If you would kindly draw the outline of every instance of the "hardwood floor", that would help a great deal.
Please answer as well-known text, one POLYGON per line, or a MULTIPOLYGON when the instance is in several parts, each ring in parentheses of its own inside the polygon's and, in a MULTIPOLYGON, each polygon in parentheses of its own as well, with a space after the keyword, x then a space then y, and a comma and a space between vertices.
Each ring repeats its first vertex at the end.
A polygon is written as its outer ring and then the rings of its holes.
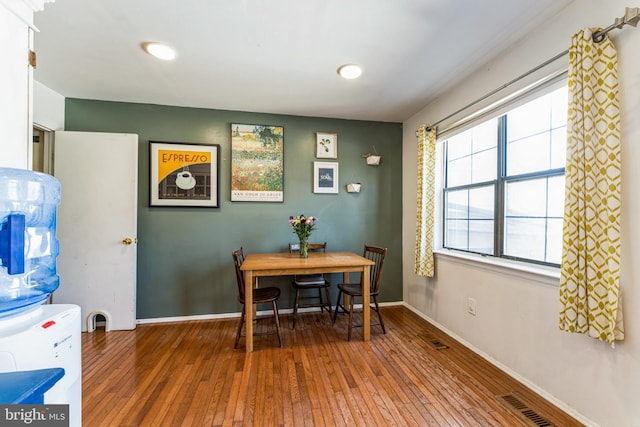
MULTIPOLYGON (((581 424, 404 307, 383 307, 382 311, 388 332, 384 336, 378 326, 372 326, 371 342, 362 342, 360 330, 355 328, 352 342, 346 342, 346 316, 340 315, 334 328, 326 315, 316 312, 299 314, 295 330, 291 330, 290 317, 282 316, 283 348, 278 347, 276 335, 256 335, 253 354, 244 352, 244 337, 238 350, 233 350, 237 319, 140 325, 133 331, 82 333, 83 367, 83 426, 375 426, 577 426, 581 424), (517 406, 525 405, 525 418, 509 408, 499 396, 508 393, 517 406)), ((260 332, 273 327, 269 321, 261 322, 255 329, 260 332)))

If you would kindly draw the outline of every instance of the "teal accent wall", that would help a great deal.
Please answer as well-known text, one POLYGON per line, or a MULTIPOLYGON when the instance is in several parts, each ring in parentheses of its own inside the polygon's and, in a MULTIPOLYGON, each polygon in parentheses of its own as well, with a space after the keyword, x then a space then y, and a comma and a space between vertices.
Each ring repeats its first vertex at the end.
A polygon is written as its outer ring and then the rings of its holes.
MULTIPOLYGON (((400 123, 371 122, 115 102, 110 102, 67 98, 65 129, 71 131, 134 133, 139 136, 139 176, 137 298, 137 319, 238 312, 237 287, 231 252, 243 245, 245 253, 288 251, 288 243, 298 240, 288 224, 288 216, 301 214, 318 216, 319 222, 309 241, 328 242, 328 250, 362 253, 364 244, 388 247, 388 253, 382 277, 380 301, 402 301, 401 221, 402 217, 402 131, 400 123), (219 179, 220 208, 149 207, 149 140, 156 141, 219 144, 221 148, 219 179), (230 202, 231 123, 278 125, 284 127, 284 203, 230 202), (313 194, 313 161, 335 161, 339 163, 339 194, 313 194), (317 131, 337 133, 338 159, 315 159, 317 131), (368 166, 361 156, 374 150, 383 157, 379 166, 368 166), (361 193, 346 193, 346 184, 359 181, 362 185, 361 193)), ((283 289, 278 308, 291 308, 294 296, 290 288, 290 278, 262 278, 260 284, 276 284, 283 289)), ((332 274, 331 283, 338 283, 342 275, 332 274)), ((337 293, 334 285, 334 300, 337 293)))

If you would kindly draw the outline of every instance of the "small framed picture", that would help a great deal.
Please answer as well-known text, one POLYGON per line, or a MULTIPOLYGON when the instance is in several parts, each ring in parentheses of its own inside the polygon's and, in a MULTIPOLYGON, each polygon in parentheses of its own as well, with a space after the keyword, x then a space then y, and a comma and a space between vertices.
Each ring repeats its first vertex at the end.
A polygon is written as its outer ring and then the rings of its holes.
POLYGON ((317 132, 316 145, 316 158, 328 158, 337 159, 337 133, 331 133, 317 132))
POLYGON ((220 148, 219 144, 197 144, 150 141, 150 206, 215 207, 219 207, 219 188, 218 184, 220 148))
POLYGON ((332 162, 314 162, 314 193, 338 193, 338 163, 332 162))

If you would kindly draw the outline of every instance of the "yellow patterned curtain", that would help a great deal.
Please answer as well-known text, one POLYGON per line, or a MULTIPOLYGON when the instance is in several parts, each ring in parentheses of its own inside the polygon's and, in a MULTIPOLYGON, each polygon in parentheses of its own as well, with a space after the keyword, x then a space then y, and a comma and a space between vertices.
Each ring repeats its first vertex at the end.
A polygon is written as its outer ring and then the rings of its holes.
POLYGON ((434 277, 433 241, 434 237, 434 211, 435 189, 435 161, 436 129, 427 130, 424 125, 417 130, 418 146, 417 208, 416 219, 417 224, 416 231, 415 270, 416 275, 434 277))
POLYGON ((560 329, 568 332, 582 333, 614 345, 615 340, 624 340, 619 282, 620 278, 620 208, 621 204, 620 125, 617 74, 617 56, 615 48, 607 36, 600 44, 592 41, 592 30, 587 29, 574 34, 569 52, 569 108, 567 139, 566 187, 563 234, 563 247, 560 289, 560 329))

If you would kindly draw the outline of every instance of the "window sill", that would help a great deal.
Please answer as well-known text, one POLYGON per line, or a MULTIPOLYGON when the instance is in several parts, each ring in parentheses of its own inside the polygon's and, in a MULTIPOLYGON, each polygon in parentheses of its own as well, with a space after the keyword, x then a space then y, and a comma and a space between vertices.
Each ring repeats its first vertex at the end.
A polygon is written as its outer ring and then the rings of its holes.
POLYGON ((515 261, 499 258, 461 252, 453 250, 443 249, 438 249, 433 251, 436 258, 442 257, 454 262, 470 266, 478 267, 486 270, 514 276, 520 278, 534 281, 553 286, 559 286, 560 274, 560 269, 555 267, 551 267, 515 261))

